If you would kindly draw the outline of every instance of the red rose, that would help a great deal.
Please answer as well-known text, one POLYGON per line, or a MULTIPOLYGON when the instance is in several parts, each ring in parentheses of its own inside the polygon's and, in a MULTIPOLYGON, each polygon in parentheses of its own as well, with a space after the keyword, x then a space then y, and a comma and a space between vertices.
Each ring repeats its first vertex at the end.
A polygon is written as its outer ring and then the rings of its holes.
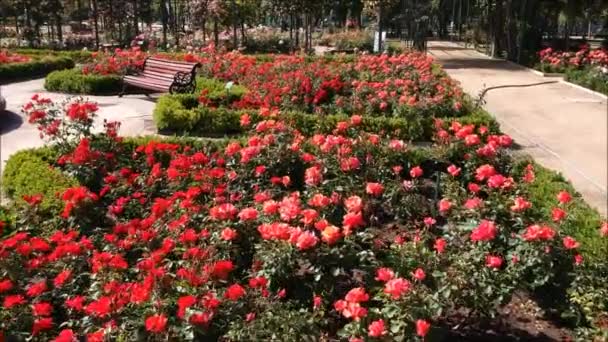
POLYGON ((368 182, 366 186, 366 192, 369 194, 373 196, 378 196, 382 194, 384 189, 383 185, 379 183, 369 182, 368 182))
POLYGON ((383 267, 384 268, 381 268, 377 269, 375 279, 379 281, 386 282, 394 278, 394 273, 392 269, 383 267))
POLYGON ((580 245, 575 239, 569 236, 567 236, 563 238, 563 244, 566 249, 575 249, 579 247, 580 245))
POLYGON ((426 336, 430 328, 431 324, 425 320, 420 319, 416 321, 416 332, 418 336, 422 337, 426 336))
POLYGON ((410 176, 413 178, 417 178, 423 175, 423 171, 421 167, 420 166, 416 166, 410 169, 410 176))
POLYGON ((486 266, 490 267, 491 268, 497 269, 501 267, 503 261, 501 257, 499 256, 486 255, 486 266))
POLYGON ((571 195, 566 191, 564 189, 557 194, 557 198, 560 203, 565 204, 571 201, 572 199, 571 195))
POLYGON ((368 326, 368 335, 371 337, 380 337, 385 335, 386 333, 385 325, 384 321, 382 319, 374 321, 368 326))
POLYGON ((244 296, 246 292, 244 288, 238 284, 233 284, 227 288, 224 294, 224 297, 230 300, 235 301, 244 296))
POLYGON ((154 333, 161 333, 165 330, 167 322, 167 318, 162 314, 156 314, 147 318, 145 322, 145 326, 147 331, 154 333))

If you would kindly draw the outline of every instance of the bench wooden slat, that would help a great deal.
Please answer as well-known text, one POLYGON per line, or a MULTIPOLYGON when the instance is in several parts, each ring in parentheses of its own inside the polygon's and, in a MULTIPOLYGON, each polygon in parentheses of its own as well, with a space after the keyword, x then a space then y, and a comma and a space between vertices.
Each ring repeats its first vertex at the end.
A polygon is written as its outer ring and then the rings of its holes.
POLYGON ((175 61, 149 57, 144 64, 143 71, 138 75, 123 76, 123 84, 130 85, 141 88, 151 90, 164 92, 174 90, 174 85, 180 89, 194 89, 195 75, 196 69, 201 64, 179 61, 175 61), (192 76, 190 84, 183 84, 177 83, 177 77, 178 73, 186 73, 192 76))

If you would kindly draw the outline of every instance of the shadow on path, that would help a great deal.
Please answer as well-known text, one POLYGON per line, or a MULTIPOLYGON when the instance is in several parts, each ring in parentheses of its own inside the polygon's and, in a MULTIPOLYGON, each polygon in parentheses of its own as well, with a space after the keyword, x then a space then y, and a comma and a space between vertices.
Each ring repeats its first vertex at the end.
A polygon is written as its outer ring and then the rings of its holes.
POLYGON ((521 67, 508 62, 501 60, 496 60, 481 58, 469 58, 465 59, 461 58, 438 58, 442 65, 444 69, 495 69, 511 71, 521 71, 524 69, 521 67))
POLYGON ((19 115, 11 111, 4 111, 0 113, 0 134, 5 134, 9 132, 19 128, 23 123, 23 118, 19 115))

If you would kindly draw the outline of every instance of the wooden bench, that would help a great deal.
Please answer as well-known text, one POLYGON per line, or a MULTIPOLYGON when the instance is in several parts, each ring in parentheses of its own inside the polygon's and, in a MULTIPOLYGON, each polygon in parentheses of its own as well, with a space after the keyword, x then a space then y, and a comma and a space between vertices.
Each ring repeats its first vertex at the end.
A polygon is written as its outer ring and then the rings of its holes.
POLYGON ((141 72, 135 75, 125 75, 123 78, 123 89, 119 97, 123 96, 128 85, 129 86, 144 89, 154 92, 185 93, 193 93, 196 87, 196 69, 200 67, 200 63, 192 63, 188 62, 167 60, 158 58, 148 57, 145 61, 141 72))

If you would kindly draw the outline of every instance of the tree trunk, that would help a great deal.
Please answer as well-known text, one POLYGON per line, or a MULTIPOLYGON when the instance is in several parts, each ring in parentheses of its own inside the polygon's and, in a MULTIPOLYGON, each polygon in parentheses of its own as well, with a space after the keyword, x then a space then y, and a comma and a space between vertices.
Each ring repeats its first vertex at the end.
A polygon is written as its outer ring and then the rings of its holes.
POLYGON ((309 15, 306 13, 305 12, 303 19, 305 31, 305 41, 304 50, 306 51, 308 50, 309 42, 308 28, 309 28, 308 22, 309 18, 308 19, 309 15))
POLYGON ((139 25, 138 21, 139 13, 138 6, 138 2, 137 0, 133 0, 134 12, 134 19, 135 35, 137 36, 139 33, 139 25))
POLYGON ((95 42, 96 50, 99 50, 99 36, 98 17, 98 13, 97 0, 93 0, 93 10, 94 22, 95 38, 95 42))
POLYGON ((503 48, 502 44, 502 40, 504 37, 504 15, 503 4, 502 0, 496 0, 496 5, 492 15, 492 44, 493 44, 491 53, 492 57, 498 57, 502 52, 503 48))
POLYGON ((214 41, 216 49, 219 47, 219 31, 218 22, 218 18, 214 18, 213 28, 214 36, 214 41))
POLYGON ((298 16, 294 16, 295 30, 295 47, 298 48, 299 48, 299 29, 298 16))
POLYGON ((380 0, 378 6, 378 53, 382 53, 383 50, 382 41, 383 21, 383 0, 380 0))
POLYGON ((238 42, 237 29, 238 31, 237 24, 238 20, 237 19, 237 9, 235 0, 232 0, 231 3, 232 3, 232 7, 233 35, 233 47, 234 49, 238 49, 238 42))
POLYGON ((55 16, 56 27, 57 33, 57 37, 60 44, 60 46, 63 41, 62 24, 62 18, 60 13, 56 11, 55 16))
POLYGON ((168 21, 168 13, 166 0, 161 0, 161 17, 162 23, 163 29, 162 27, 163 46, 166 48, 168 42, 167 41, 168 21))

